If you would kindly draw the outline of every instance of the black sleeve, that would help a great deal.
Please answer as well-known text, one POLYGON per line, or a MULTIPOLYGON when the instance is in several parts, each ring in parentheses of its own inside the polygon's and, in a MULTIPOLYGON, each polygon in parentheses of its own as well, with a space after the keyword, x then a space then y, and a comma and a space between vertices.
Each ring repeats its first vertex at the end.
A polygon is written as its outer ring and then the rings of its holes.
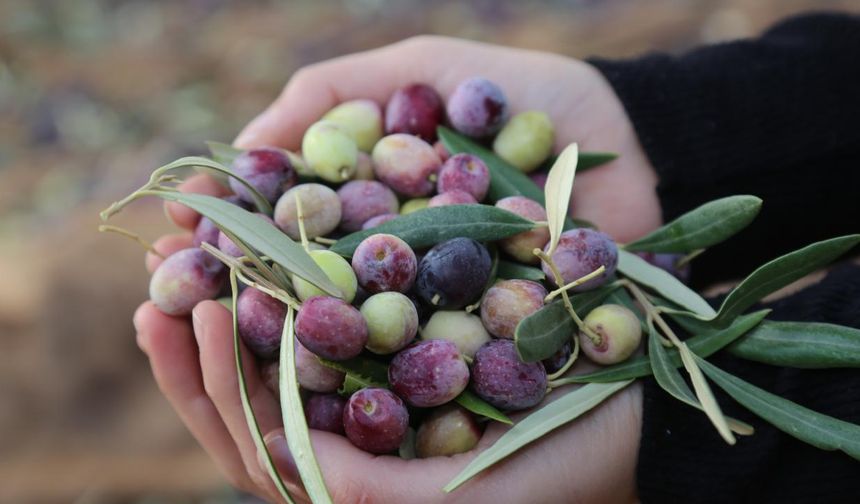
MULTIPOLYGON (((637 470, 637 484, 642 502, 722 503, 727 502, 784 503, 855 503, 860 495, 860 462, 841 452, 819 450, 781 432, 743 408, 716 387, 711 387, 724 413, 752 424, 756 433, 748 437, 738 437, 736 446, 728 446, 716 432, 704 414, 668 396, 651 377, 643 381, 643 424, 637 470)), ((860 369, 805 370, 776 367, 739 359, 722 350, 708 359, 713 364, 757 386, 819 412, 860 425, 860 369)), ((773 310, 768 319, 828 322, 860 328, 860 266, 851 264, 834 269, 824 280, 794 295, 767 306, 773 310)))
POLYGON ((737 236, 714 247, 694 262, 693 283, 697 286, 744 276, 765 261, 815 241, 860 230, 860 45, 860 16, 818 14, 790 19, 769 30, 759 38, 706 47, 678 56, 655 54, 629 61, 589 60, 605 75, 626 108, 642 145, 659 176, 658 192, 666 222, 711 199, 736 194, 753 194, 765 200, 757 221, 737 236))

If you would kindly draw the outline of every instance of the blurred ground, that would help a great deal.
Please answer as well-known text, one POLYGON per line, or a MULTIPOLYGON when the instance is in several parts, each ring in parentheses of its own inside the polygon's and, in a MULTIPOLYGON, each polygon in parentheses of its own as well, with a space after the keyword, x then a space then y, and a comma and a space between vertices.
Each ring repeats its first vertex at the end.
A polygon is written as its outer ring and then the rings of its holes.
MULTIPOLYGON (((381 0, 265 2, 261 1, 191 0, 183 2, 103 0, 0 0, 0 385, 0 503, 109 503, 238 502, 241 498, 229 490, 158 393, 134 340, 130 314, 147 293, 141 252, 132 242, 96 233, 97 211, 142 183, 152 169, 182 155, 202 151, 204 139, 229 141, 242 125, 269 102, 297 68, 317 60, 378 46, 420 33, 435 33, 558 52, 581 58, 593 54, 620 57, 654 49, 676 51, 698 44, 753 35, 782 16, 809 9, 848 9, 851 1, 805 0, 649 0, 558 0, 550 2, 470 2, 381 0)), ((140 202, 116 222, 152 238, 171 229, 156 202, 140 202)))

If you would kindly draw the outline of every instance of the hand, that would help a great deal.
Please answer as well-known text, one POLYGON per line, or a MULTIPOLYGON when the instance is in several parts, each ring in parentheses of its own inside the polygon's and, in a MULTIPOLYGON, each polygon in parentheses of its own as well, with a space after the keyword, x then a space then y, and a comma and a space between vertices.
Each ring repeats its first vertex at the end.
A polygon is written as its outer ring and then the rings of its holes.
MULTIPOLYGON (((641 149, 622 106, 603 77, 587 64, 555 55, 431 37, 420 37, 370 52, 339 58, 299 70, 273 105, 246 127, 235 143, 244 148, 273 144, 294 150, 300 147, 302 132, 333 105, 352 98, 371 98, 383 103, 395 89, 411 82, 425 82, 447 96, 461 79, 480 74, 498 83, 507 95, 514 113, 532 108, 548 112, 557 129, 557 149, 577 140, 583 150, 605 150, 620 153, 618 160, 578 176, 573 196, 574 215, 592 221, 620 241, 629 241, 660 224, 659 206, 654 191, 656 177, 641 149)), ((235 486, 276 501, 274 488, 260 465, 242 413, 235 374, 228 312, 215 302, 203 302, 194 310, 194 331, 185 320, 166 316, 146 302, 135 316, 139 344, 149 357, 157 382, 188 427, 235 486)), ((450 501, 555 502, 559 500, 596 501, 629 501, 635 499, 635 464, 641 420, 641 392, 636 385, 617 394, 594 412, 521 451, 447 497, 450 501)), ((410 461, 369 455, 353 447, 344 437, 313 431, 314 447, 335 501, 432 502, 446 500, 440 489, 480 450, 491 444, 505 429, 492 424, 475 452, 454 457, 410 461)), ((277 401, 261 384, 252 358, 245 361, 252 402, 279 468, 295 490, 300 485, 283 438, 277 401)), ((183 185, 183 191, 221 194, 223 189, 208 178, 197 176, 183 185)), ((179 226, 192 229, 199 216, 184 207, 169 203, 168 212, 179 226)), ((164 255, 191 245, 188 235, 170 235, 155 244, 164 255)), ((153 270, 159 260, 150 254, 146 264, 153 270)))

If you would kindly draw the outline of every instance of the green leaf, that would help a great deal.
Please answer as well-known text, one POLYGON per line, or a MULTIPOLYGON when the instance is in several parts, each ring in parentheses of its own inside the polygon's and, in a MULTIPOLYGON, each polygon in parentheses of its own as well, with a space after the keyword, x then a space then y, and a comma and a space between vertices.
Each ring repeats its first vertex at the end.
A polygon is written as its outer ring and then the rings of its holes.
POLYGON ((339 371, 345 373, 346 377, 343 389, 345 393, 351 393, 363 388, 372 387, 388 388, 388 366, 383 363, 367 357, 361 356, 341 361, 334 361, 318 357, 317 358, 323 365, 339 371))
POLYGON ((852 328, 828 323, 764 321, 743 338, 733 343, 728 349, 733 355, 749 360, 760 362, 777 366, 814 369, 827 368, 860 368, 860 330, 852 328))
POLYGON ((666 253, 688 253, 698 249, 704 249, 721 242, 743 229, 755 218, 761 208, 762 200, 758 197, 746 195, 736 195, 709 202, 681 216, 640 239, 624 246, 628 251, 642 251, 666 253))
POLYGON ((695 356, 697 363, 703 372, 737 402, 787 434, 818 448, 826 450, 839 450, 860 461, 860 426, 821 414, 761 389, 734 376, 695 356))
MULTIPOLYGON (((850 250, 860 242, 860 234, 853 234, 817 242, 773 260, 758 268, 726 296, 717 315, 706 315, 705 320, 713 320, 714 325, 723 326, 764 297, 818 269, 828 264, 850 250)), ((696 312, 702 318, 703 313, 696 312)))
POLYGON ((230 166, 238 155, 245 151, 225 143, 210 141, 205 141, 213 160, 226 166, 230 166))
POLYGON ((716 313, 712 307, 698 294, 669 273, 658 267, 654 266, 632 253, 621 249, 619 253, 618 271, 633 280, 654 290, 671 301, 703 317, 713 317, 716 313))
POLYGON ((331 503, 332 501, 313 450, 302 402, 296 368, 295 352, 294 315, 292 307, 288 307, 281 340, 279 366, 279 384, 281 408, 285 434, 290 452, 294 459, 305 489, 311 501, 315 503, 331 503))
POLYGON ((211 174, 218 174, 222 177, 231 177, 237 180, 247 188, 254 199, 255 205, 260 212, 271 216, 273 210, 271 204, 259 192, 256 188, 247 181, 222 164, 206 158, 197 156, 181 158, 154 171, 153 176, 155 178, 160 175, 173 170, 191 166, 205 169, 204 171, 211 174))
MULTIPOLYGON (((549 358, 554 354, 569 340, 576 330, 576 325, 565 308, 562 300, 556 300, 521 320, 516 328, 514 339, 519 357, 525 362, 533 362, 549 358)), ((594 290, 573 296, 570 299, 575 311, 583 316, 603 301, 617 286, 609 284, 594 290)))
POLYGON ((540 188, 525 174, 496 155, 489 149, 458 133, 445 127, 440 126, 437 130, 440 139, 451 154, 466 153, 475 155, 482 159, 488 166, 491 176, 491 180, 488 195, 489 201, 494 202, 509 196, 525 196, 544 205, 544 195, 540 188))
POLYGON ((515 262, 504 260, 499 260, 497 271, 497 277, 505 279, 525 279, 540 282, 545 280, 546 276, 542 270, 538 268, 524 265, 515 262))
POLYGON ((153 191, 153 193, 164 199, 181 203, 207 217, 220 227, 225 228, 250 247, 269 257, 284 268, 333 296, 342 297, 340 291, 300 245, 294 242, 276 227, 254 214, 221 199, 198 194, 188 194, 175 192, 153 191))
MULTIPOLYGON (((609 152, 603 152, 595 151, 593 152, 582 152, 579 154, 577 171, 581 173, 592 168, 605 164, 618 158, 618 154, 609 152)), ((548 159, 539 167, 534 171, 548 171, 549 169, 555 162, 558 157, 557 155, 553 155, 548 159)))
POLYGON ((696 357, 685 343, 681 342, 678 348, 682 362, 690 377, 697 397, 706 415, 726 442, 731 445, 735 444, 736 440, 730 430, 727 420, 714 396, 712 391, 697 364, 696 357))
POLYGON ((242 360, 240 340, 238 325, 237 308, 238 290, 237 279, 235 270, 231 269, 230 280, 232 295, 231 309, 232 313, 233 345, 237 375, 239 386, 240 398, 248 428, 258 453, 263 454, 263 460, 267 471, 282 498, 290 504, 294 503, 286 486, 276 468, 273 460, 265 444, 264 437, 252 408, 245 379, 245 374, 242 360))
MULTIPOLYGON (((648 342, 649 357, 654 376, 659 385, 668 393, 682 402, 701 411, 705 411, 702 405, 693 393, 670 358, 668 352, 663 346, 653 326, 649 328, 648 342)), ((752 427, 739 421, 726 416, 729 426, 734 432, 751 433, 752 427)))
MULTIPOLYGON (((702 357, 707 357, 739 338, 761 322, 771 310, 763 310, 738 317, 729 327, 716 331, 694 336, 686 341, 690 349, 702 357)), ((567 377, 563 379, 565 383, 602 383, 648 376, 653 372, 647 356, 636 356, 622 363, 607 367, 595 372, 567 377)), ((682 365, 677 349, 668 349, 667 353, 672 364, 676 368, 682 365)))
MULTIPOLYGON (((317 357, 319 361, 326 366, 339 371, 345 373, 345 381, 339 393, 346 395, 351 394, 358 390, 369 387, 389 388, 387 365, 383 363, 367 357, 360 356, 343 361, 333 361, 317 357)), ((509 425, 512 421, 500 411, 466 389, 454 400, 466 409, 477 414, 509 425)))
POLYGON ((470 391, 465 389, 462 393, 455 398, 455 402, 464 408, 478 415, 509 425, 513 423, 506 415, 470 391))
POLYGON ((396 235, 414 248, 424 248, 457 237, 468 237, 480 241, 492 241, 533 229, 536 225, 531 221, 502 209, 486 205, 455 205, 423 209, 401 216, 370 229, 356 232, 343 237, 329 249, 346 257, 351 256, 357 246, 366 238, 374 234, 384 233, 396 235))
POLYGON ((454 479, 445 486, 444 491, 451 492, 476 475, 530 443, 559 427, 577 418, 632 382, 631 380, 606 384, 589 384, 572 391, 536 410, 523 419, 519 421, 490 447, 476 456, 454 479))
POLYGON ((545 197, 548 227, 550 234, 550 240, 547 255, 552 256, 557 246, 568 215, 568 209, 577 166, 578 146, 574 143, 565 148, 549 172, 545 187, 545 197))

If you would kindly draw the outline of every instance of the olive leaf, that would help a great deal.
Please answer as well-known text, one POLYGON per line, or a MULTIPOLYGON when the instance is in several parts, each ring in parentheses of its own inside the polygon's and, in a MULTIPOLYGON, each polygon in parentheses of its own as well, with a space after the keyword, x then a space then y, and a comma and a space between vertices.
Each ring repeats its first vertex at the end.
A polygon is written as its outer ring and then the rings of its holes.
POLYGON ((704 249, 721 242, 743 229, 755 218, 761 208, 762 200, 758 197, 747 195, 735 195, 708 202, 693 210, 682 215, 671 222, 659 228, 646 236, 624 246, 625 250, 673 253, 688 253, 698 249, 704 249))
POLYGON ((697 397, 706 415, 716 428, 718 432, 728 444, 733 445, 737 442, 729 427, 727 420, 699 368, 693 354, 685 343, 681 342, 678 346, 679 352, 682 362, 690 377, 697 397))
POLYGON ((279 385, 281 409, 285 434, 290 452, 295 462, 304 487, 311 501, 315 503, 331 503, 332 501, 313 450, 302 402, 297 374, 295 355, 294 312, 292 307, 288 307, 282 334, 279 359, 279 385))
POLYGON ((728 349, 733 355, 746 359, 776 366, 814 369, 843 367, 850 368, 860 367, 860 330, 853 328, 827 323, 764 321, 743 338, 733 343, 728 349))
MULTIPOLYGON (((346 375, 345 380, 340 392, 349 395, 360 389, 369 387, 389 388, 387 365, 383 363, 367 357, 361 356, 342 361, 333 361, 317 357, 323 365, 342 372, 346 375)), ((455 401, 466 409, 478 415, 507 424, 512 424, 511 420, 500 411, 471 392, 467 390, 456 397, 455 401)))
MULTIPOLYGON (((574 335, 576 328, 576 323, 570 316, 562 301, 558 300, 544 306, 539 310, 524 318, 519 322, 515 330, 514 340, 519 358, 525 362, 533 362, 549 358, 554 354, 574 335)), ((608 284, 599 288, 569 297, 576 313, 586 314, 592 309, 600 304, 610 293, 617 289, 617 285, 608 284)))
POLYGON ((319 357, 316 358, 325 366, 341 372, 345 374, 345 381, 339 393, 349 395, 363 388, 372 387, 389 388, 387 367, 384 363, 362 356, 349 359, 341 361, 334 361, 319 357))
POLYGON ((472 154, 482 159, 488 167, 491 175, 491 179, 488 194, 489 201, 494 202, 509 196, 525 196, 544 205, 544 194, 530 178, 515 167, 500 158, 491 151, 470 139, 440 125, 437 129, 438 136, 447 150, 453 155, 459 153, 467 153, 472 154))
MULTIPOLYGON (((741 313, 764 297, 818 269, 828 264, 850 250, 860 242, 860 234, 853 234, 817 242, 773 260, 758 268, 729 293, 716 314, 707 314, 694 310, 694 316, 703 320, 711 320, 714 326, 723 327, 741 313)), ((669 298, 671 301, 678 302, 678 300, 669 298)))
POLYGON ((398 236, 414 249, 427 247, 456 237, 466 237, 481 241, 493 241, 533 229, 536 225, 531 221, 505 210, 493 206, 472 204, 474 205, 455 205, 422 209, 396 218, 371 229, 355 232, 340 239, 330 247, 330 250, 344 256, 349 257, 364 239, 374 234, 384 233, 398 236))
POLYGON ((510 418, 499 410, 482 399, 469 390, 465 390, 453 400, 464 408, 478 415, 509 425, 513 424, 510 418))
POLYGON ((619 251, 618 271, 638 283, 648 287, 675 303, 702 317, 712 317, 717 314, 712 307, 698 294, 672 275, 664 270, 651 264, 632 253, 622 249, 619 251))
POLYGON ((546 254, 550 257, 554 253, 564 228, 565 220, 568 216, 568 208, 576 171, 578 155, 578 145, 574 143, 566 147, 559 156, 557 160, 549 171, 545 187, 545 197, 547 217, 550 239, 546 254))
POLYGON ((565 424, 572 421, 593 408, 619 390, 630 384, 632 379, 608 384, 589 384, 571 391, 534 411, 516 423, 490 447, 477 455, 461 472, 444 487, 444 492, 451 492, 481 472, 515 452, 524 446, 565 424))
POLYGON ((164 199, 181 203, 209 218, 219 227, 228 230, 248 246, 271 259, 286 269, 332 296, 342 297, 342 293, 301 246, 293 241, 276 227, 254 214, 221 199, 203 195, 161 191, 153 191, 153 193, 164 199))
MULTIPOLYGON (((649 326, 648 343, 649 358, 654 377, 663 390, 682 402, 702 411, 704 408, 685 382, 660 341, 653 324, 649 326)), ((728 427, 733 431, 743 434, 751 434, 753 429, 749 425, 727 416, 728 427)))
MULTIPOLYGON (((727 328, 696 335, 685 341, 691 350, 701 357, 707 357, 735 341, 761 323, 770 310, 761 310, 752 313, 740 316, 727 328)), ((622 363, 616 364, 591 373, 569 376, 557 381, 561 383, 603 383, 643 377, 652 374, 652 368, 648 356, 636 356, 622 363)), ((680 367, 682 363, 677 349, 668 349, 667 353, 670 361, 675 368, 680 367)))
POLYGON ((264 214, 271 215, 273 211, 271 204, 268 201, 254 186, 221 163, 203 157, 195 156, 184 157, 154 171, 152 175, 154 178, 158 174, 162 174, 172 170, 190 166, 197 168, 202 168, 207 173, 216 174, 224 180, 231 177, 237 180, 246 187, 254 200, 254 204, 259 211, 264 214))
POLYGON ((693 356, 703 372, 730 396, 749 410, 787 434, 818 448, 826 450, 839 450, 860 461, 860 426, 821 414, 764 390, 726 372, 702 359, 693 356))
MULTIPOLYGON (((605 164, 618 158, 618 154, 609 152, 591 151, 593 152, 580 152, 577 170, 580 173, 595 167, 605 164)), ((554 164, 558 157, 558 155, 552 155, 534 171, 538 172, 543 171, 548 171, 550 167, 554 164)))
MULTIPOLYGON (((465 153, 472 154, 482 159, 487 165, 491 174, 491 180, 488 195, 489 201, 494 202, 505 197, 514 196, 525 196, 544 205, 544 195, 540 188, 525 174, 499 157, 492 151, 469 138, 441 125, 437 130, 438 137, 450 154, 465 153)), ((578 155, 578 164, 592 166, 610 161, 618 156, 612 153, 598 152, 593 153, 583 152, 578 155)))
POLYGON ((250 401, 245 377, 245 373, 242 359, 237 312, 238 288, 236 270, 231 268, 230 273, 230 282, 232 293, 231 307, 232 315, 233 345, 237 375, 239 385, 240 399, 248 428, 258 453, 260 453, 267 471, 282 498, 289 504, 294 504, 293 500, 274 464, 273 460, 266 446, 263 433, 261 431, 250 401))
MULTIPOLYGON (((225 143, 210 141, 206 141, 212 160, 226 166, 231 166, 236 157, 244 151, 225 143)), ((229 188, 229 177, 221 172, 205 171, 223 186, 229 188)))
POLYGON ((546 274, 539 268, 523 265, 515 262, 504 260, 499 260, 497 270, 497 277, 505 279, 525 279, 540 282, 546 279, 546 274))

